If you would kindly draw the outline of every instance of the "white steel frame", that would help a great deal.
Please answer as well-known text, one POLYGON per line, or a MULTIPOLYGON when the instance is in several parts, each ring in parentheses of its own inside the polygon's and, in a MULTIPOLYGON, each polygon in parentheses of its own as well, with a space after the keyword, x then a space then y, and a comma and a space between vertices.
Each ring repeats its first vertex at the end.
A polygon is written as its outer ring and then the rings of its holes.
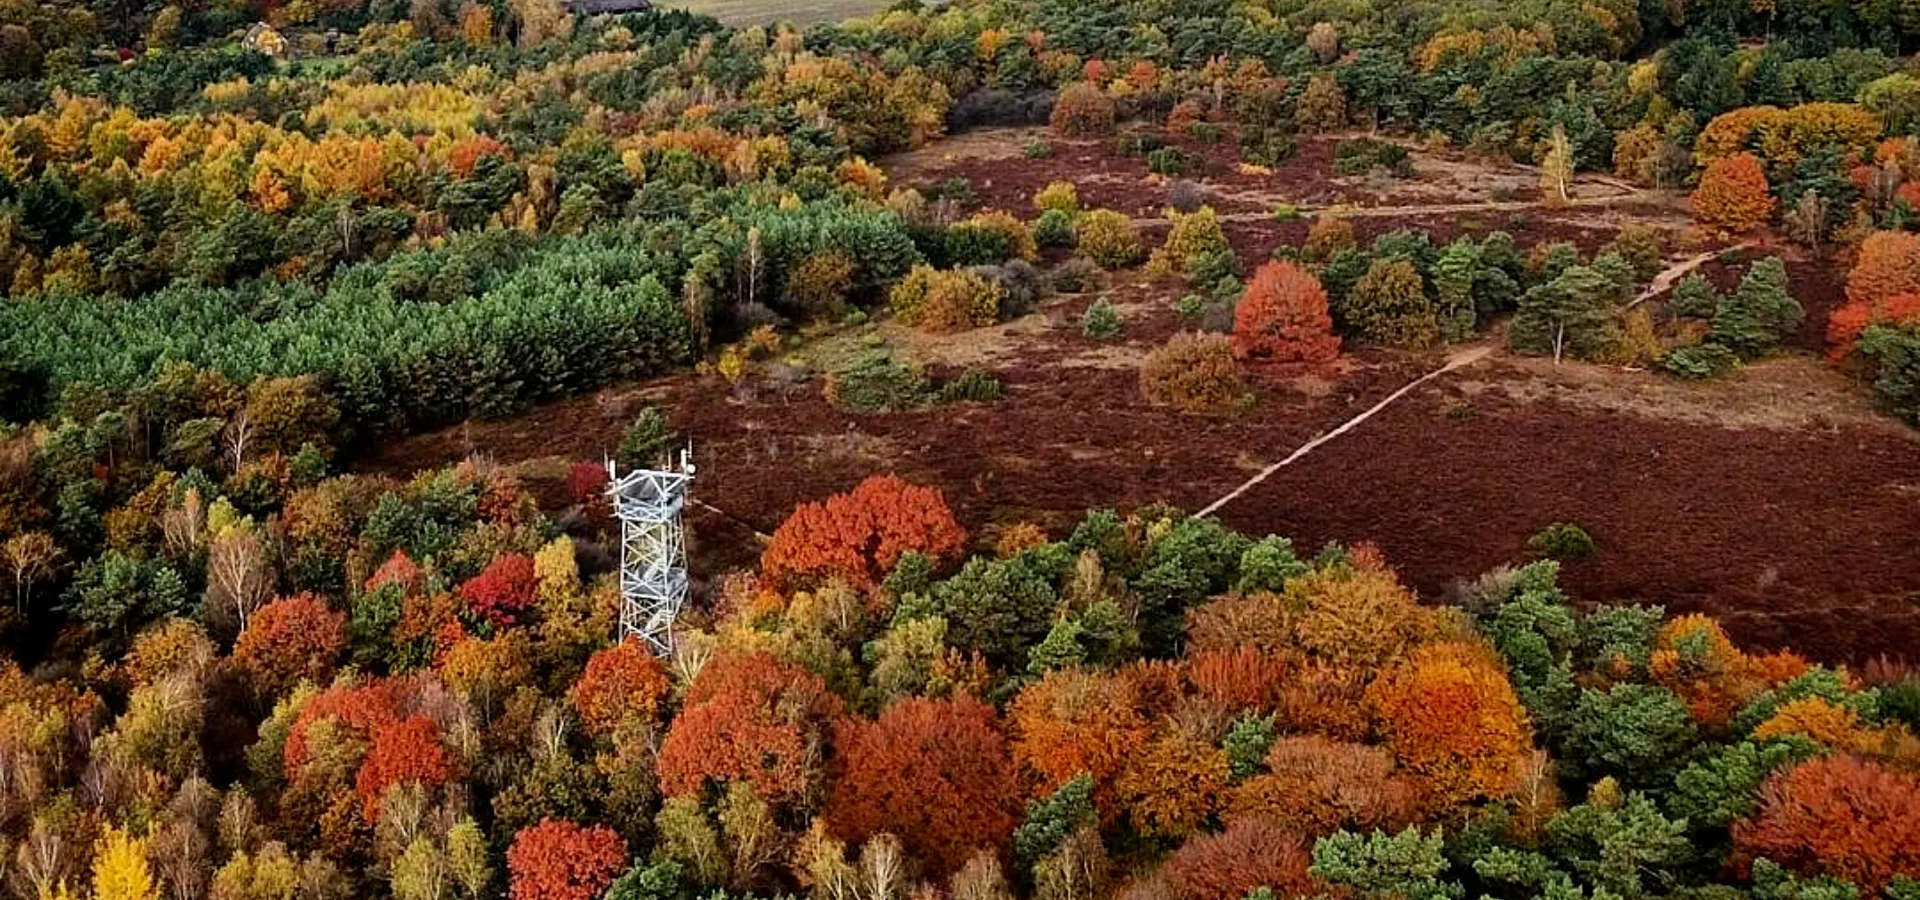
POLYGON ((670 656, 674 647, 674 625, 688 595, 685 530, 682 516, 694 470, 689 451, 681 450, 677 467, 665 470, 635 469, 619 475, 613 462, 608 460, 609 488, 616 518, 621 522, 621 604, 618 637, 640 639, 658 656, 670 656))

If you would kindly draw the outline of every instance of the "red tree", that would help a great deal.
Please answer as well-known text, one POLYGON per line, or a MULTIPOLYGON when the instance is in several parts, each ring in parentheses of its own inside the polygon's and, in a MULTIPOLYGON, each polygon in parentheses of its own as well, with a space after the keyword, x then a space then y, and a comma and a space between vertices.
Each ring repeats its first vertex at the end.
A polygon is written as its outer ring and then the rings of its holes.
POLYGON ((913 485, 893 475, 869 477, 849 493, 832 496, 823 503, 800 505, 776 531, 762 558, 763 571, 770 579, 790 584, 837 576, 859 585, 874 585, 907 551, 918 551, 937 559, 953 556, 963 548, 967 534, 955 520, 939 489, 913 485))
POLYGON ((957 870, 982 847, 1004 852, 1019 812, 1012 761, 994 709, 965 695, 948 700, 909 698, 890 707, 874 722, 844 719, 836 727, 837 772, 826 814, 833 831, 851 844, 882 832, 899 836, 908 850, 943 877, 957 870))
POLYGON ((829 722, 841 713, 841 704, 819 677, 802 668, 785 664, 764 652, 720 654, 708 662, 690 688, 683 707, 661 747, 658 768, 662 790, 670 796, 698 793, 708 781, 746 780, 764 800, 777 804, 800 798, 818 774, 810 764, 823 757, 829 722))
POLYGON ((599 826, 584 828, 566 820, 544 819, 539 824, 521 829, 515 836, 507 854, 511 900, 595 900, 628 865, 626 844, 613 830, 599 826))
POLYGON ((1844 362, 1853 352, 1860 336, 1870 325, 1884 323, 1907 323, 1920 321, 1920 292, 1896 295, 1878 303, 1850 302, 1843 304, 1830 315, 1828 328, 1829 358, 1835 365, 1844 362))
POLYGON ((1736 823, 1733 832, 1737 848, 1745 858, 1765 857, 1804 874, 1829 875, 1854 882, 1866 896, 1876 896, 1896 875, 1920 879, 1920 778, 1857 758, 1843 756, 1814 759, 1773 775, 1760 789, 1758 810, 1753 817, 1736 823))
POLYGON ((472 612, 490 621, 497 627, 509 627, 515 624, 521 615, 535 603, 537 581, 533 559, 525 554, 511 553, 498 557, 480 574, 462 583, 457 590, 472 612))
POLYGON ((1325 888, 1307 872, 1311 859, 1298 834, 1276 824, 1243 818, 1230 823, 1222 833, 1190 839, 1173 853, 1160 871, 1174 900, 1243 900, 1249 892, 1258 887, 1270 887, 1279 898, 1313 896, 1325 888))
POLYGON ((389 584, 397 584, 407 594, 416 593, 424 583, 424 571, 402 550, 396 550, 392 556, 376 570, 366 583, 365 590, 372 591, 389 584))
POLYGON ((494 156, 504 160, 510 160, 512 155, 508 148, 490 136, 476 135, 456 143, 448 152, 449 167, 457 178, 464 179, 470 176, 481 157, 494 156))
POLYGON ((589 730, 597 734, 609 734, 624 723, 631 721, 657 722, 671 686, 664 665, 636 640, 629 639, 593 654, 580 678, 570 690, 569 697, 589 730))
POLYGON ((335 661, 347 642, 347 621, 344 613, 333 610, 324 600, 309 592, 271 602, 257 610, 236 642, 232 657, 264 694, 279 694, 303 679, 323 684, 330 678, 335 661))
POLYGON ((1233 339, 1234 354, 1242 359, 1263 358, 1278 362, 1323 362, 1336 358, 1341 340, 1333 333, 1327 294, 1314 275, 1288 262, 1272 262, 1262 265, 1253 276, 1236 311, 1233 339))
POLYGON ((378 728, 398 721, 400 704, 411 693, 412 683, 399 679, 379 679, 364 684, 335 686, 322 691, 303 705, 290 728, 283 751, 288 780, 296 780, 309 755, 307 735, 312 726, 323 719, 330 719, 366 738, 378 728))
POLYGON ((446 753, 433 722, 423 715, 416 714, 399 721, 372 728, 370 749, 357 774, 355 787, 362 804, 363 817, 370 823, 378 820, 380 798, 389 787, 411 781, 430 786, 445 783, 450 775, 446 753))

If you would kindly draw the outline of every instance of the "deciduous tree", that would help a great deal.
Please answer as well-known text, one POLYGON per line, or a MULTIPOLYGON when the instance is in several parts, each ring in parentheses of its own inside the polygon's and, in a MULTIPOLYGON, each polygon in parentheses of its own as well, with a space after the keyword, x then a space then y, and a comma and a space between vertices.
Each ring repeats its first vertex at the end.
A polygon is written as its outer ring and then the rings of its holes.
POLYGON ((511 900, 595 900, 628 865, 626 843, 610 829, 603 827, 583 827, 564 820, 546 819, 517 833, 507 853, 511 900))
POLYGON ((1327 294, 1313 275, 1289 262, 1265 263, 1254 273, 1235 311, 1233 342, 1234 354, 1242 359, 1261 358, 1279 362, 1325 362, 1338 356, 1340 340, 1333 332, 1327 294))
POLYGON ((917 486, 891 475, 869 477, 847 494, 834 495, 821 503, 801 504, 776 531, 761 559, 765 574, 776 581, 797 584, 838 576, 859 585, 875 585, 905 553, 913 550, 938 560, 954 557, 965 543, 965 531, 956 523, 939 489, 917 486))
POLYGON ((1864 893, 1877 894, 1896 877, 1920 878, 1920 777, 1852 757, 1840 756, 1813 759, 1772 775, 1761 788, 1757 813, 1733 826, 1736 847, 1749 858, 1764 856, 1803 874, 1835 876, 1855 883, 1864 893))

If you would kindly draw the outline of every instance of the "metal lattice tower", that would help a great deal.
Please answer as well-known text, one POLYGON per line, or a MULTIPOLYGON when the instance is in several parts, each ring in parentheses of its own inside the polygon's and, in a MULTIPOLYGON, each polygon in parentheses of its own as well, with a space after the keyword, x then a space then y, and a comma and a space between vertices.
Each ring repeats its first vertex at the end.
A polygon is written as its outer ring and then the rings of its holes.
POLYGON ((612 460, 607 463, 614 513, 622 526, 620 639, 631 637, 644 641, 657 656, 667 656, 673 651, 673 627, 688 595, 688 579, 683 511, 694 470, 689 450, 681 450, 677 466, 667 470, 635 469, 619 475, 612 460))

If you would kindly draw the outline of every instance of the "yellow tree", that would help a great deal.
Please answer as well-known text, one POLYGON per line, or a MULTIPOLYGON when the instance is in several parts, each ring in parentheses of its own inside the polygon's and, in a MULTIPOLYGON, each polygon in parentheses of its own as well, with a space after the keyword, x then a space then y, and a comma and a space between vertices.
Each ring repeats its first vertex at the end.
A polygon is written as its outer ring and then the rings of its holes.
POLYGON ((1548 150, 1541 165, 1542 188, 1549 205, 1564 204, 1572 198, 1570 188, 1575 170, 1574 156, 1570 141, 1561 125, 1556 124, 1552 131, 1548 150))
POLYGON ((92 866, 93 892, 95 900, 158 900, 159 893, 146 858, 146 840, 134 838, 121 829, 109 827, 98 844, 92 866))

